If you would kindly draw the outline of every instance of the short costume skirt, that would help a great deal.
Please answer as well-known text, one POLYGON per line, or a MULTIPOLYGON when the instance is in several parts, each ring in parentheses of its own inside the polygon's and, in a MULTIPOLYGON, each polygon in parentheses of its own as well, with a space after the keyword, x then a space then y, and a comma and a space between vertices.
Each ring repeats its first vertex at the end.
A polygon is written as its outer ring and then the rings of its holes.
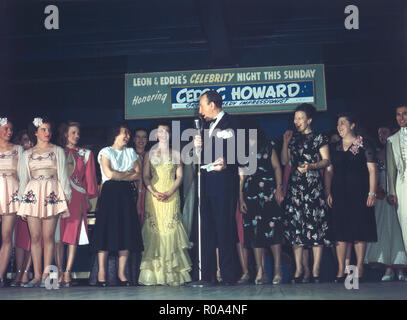
POLYGON ((18 194, 19 184, 14 174, 10 173, 0 173, 0 215, 5 215, 12 214, 17 212, 19 208, 18 194))
POLYGON ((37 177, 30 180, 25 189, 23 197, 18 211, 18 215, 25 216, 29 216, 41 218, 47 218, 61 214, 61 218, 69 217, 69 211, 66 199, 60 182, 53 175, 48 177, 42 176, 37 177))

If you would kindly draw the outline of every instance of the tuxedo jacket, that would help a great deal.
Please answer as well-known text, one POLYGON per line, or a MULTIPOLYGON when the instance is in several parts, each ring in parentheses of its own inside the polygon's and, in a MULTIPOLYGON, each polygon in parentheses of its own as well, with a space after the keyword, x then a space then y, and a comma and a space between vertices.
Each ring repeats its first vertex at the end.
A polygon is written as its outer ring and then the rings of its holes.
POLYGON ((396 188, 397 176, 401 177, 407 168, 405 168, 405 164, 402 159, 402 146, 400 136, 400 131, 399 131, 388 138, 387 143, 386 149, 387 175, 387 191, 388 195, 396 195, 396 188))
POLYGON ((221 195, 228 196, 237 192, 238 188, 237 151, 236 131, 238 127, 238 122, 234 117, 226 113, 225 114, 213 129, 212 135, 209 138, 209 123, 206 123, 204 127, 204 140, 202 158, 202 164, 208 164, 223 156, 226 162, 226 168, 221 171, 214 171, 208 172, 205 170, 202 171, 204 186, 204 191, 207 196, 221 195))

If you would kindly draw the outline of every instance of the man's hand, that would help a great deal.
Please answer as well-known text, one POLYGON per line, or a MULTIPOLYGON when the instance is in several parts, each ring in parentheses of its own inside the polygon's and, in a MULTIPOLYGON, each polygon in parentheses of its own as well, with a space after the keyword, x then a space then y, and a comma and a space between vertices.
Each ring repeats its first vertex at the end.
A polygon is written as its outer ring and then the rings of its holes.
POLYGON ((194 147, 197 149, 201 149, 202 147, 202 137, 200 135, 196 135, 194 138, 194 147))
POLYGON ((226 169, 226 165, 223 157, 219 158, 214 162, 219 164, 214 165, 213 170, 214 171, 222 171, 225 167, 226 169))

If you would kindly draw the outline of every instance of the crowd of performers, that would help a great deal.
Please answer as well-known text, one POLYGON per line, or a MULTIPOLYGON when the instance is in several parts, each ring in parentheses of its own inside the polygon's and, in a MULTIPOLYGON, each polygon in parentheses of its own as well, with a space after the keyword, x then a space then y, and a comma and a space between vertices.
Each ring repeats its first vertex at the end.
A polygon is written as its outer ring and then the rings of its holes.
MULTIPOLYGON (((214 163, 211 170, 201 170, 201 228, 200 281, 209 284, 218 283, 223 285, 283 283, 282 244, 293 248, 295 269, 292 279, 294 283, 321 282, 320 267, 324 248, 333 251, 337 264, 336 282, 344 282, 353 249, 355 254, 359 281, 365 280, 364 266, 371 263, 384 269, 382 281, 407 280, 404 270, 407 264, 407 106, 396 106, 394 112, 399 128, 381 126, 377 131, 377 143, 361 132, 357 119, 349 112, 337 116, 337 131, 329 137, 313 131, 312 126, 316 109, 310 104, 299 104, 294 113, 295 130, 285 131, 280 147, 254 123, 241 123, 222 109, 222 99, 216 91, 208 91, 200 98, 199 111, 204 120, 204 130, 213 141, 224 145, 224 151, 219 158, 213 153, 208 161, 214 163), (253 156, 258 160, 254 172, 247 174, 248 163, 233 163, 228 160, 227 146, 229 139, 236 139, 235 131, 242 127, 257 130, 257 137, 246 141, 248 147, 257 145, 253 156), (271 249, 273 265, 271 280, 265 267, 265 249, 271 249), (256 268, 253 276, 249 271, 249 258, 252 249, 256 268), (309 266, 311 254, 313 263, 309 266)), ((81 123, 68 121, 58 128, 58 145, 51 143, 54 131, 51 120, 38 116, 13 138, 13 121, 6 115, 0 115, 0 207, 2 242, 0 253, 0 286, 45 287, 51 264, 58 267, 58 286, 72 287, 71 273, 78 245, 88 245, 97 258, 97 286, 108 286, 108 257, 113 254, 117 257, 117 284, 123 286, 138 285, 167 285, 176 286, 191 282, 193 264, 189 250, 198 244, 191 236, 194 214, 185 214, 185 208, 196 213, 196 191, 181 192, 182 186, 196 184, 196 165, 184 165, 179 151, 171 148, 171 122, 161 120, 155 125, 157 141, 153 149, 147 150, 149 131, 137 128, 132 139, 129 127, 123 123, 111 129, 106 146, 100 150, 95 159, 92 151, 79 146, 81 123), (93 198, 98 198, 96 221, 92 233, 88 233, 87 215, 93 198), (136 280, 130 280, 127 271, 131 254, 140 255, 136 280), (6 280, 6 272, 15 246, 15 277, 9 284, 6 280), (96 160, 100 167, 101 183, 98 178, 96 160), (34 275, 30 280, 31 267, 34 275)), ((208 141, 197 133, 193 142, 197 157, 208 141)))

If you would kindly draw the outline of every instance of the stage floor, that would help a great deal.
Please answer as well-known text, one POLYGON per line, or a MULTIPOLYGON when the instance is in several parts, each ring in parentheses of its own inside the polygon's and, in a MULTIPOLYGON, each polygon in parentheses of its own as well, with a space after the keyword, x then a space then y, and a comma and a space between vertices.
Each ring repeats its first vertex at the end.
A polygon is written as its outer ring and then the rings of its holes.
POLYGON ((393 282, 387 283, 376 282, 372 283, 360 283, 359 289, 347 290, 343 284, 328 283, 316 284, 284 284, 276 286, 270 285, 254 285, 232 286, 227 287, 219 286, 204 288, 153 286, 155 287, 138 286, 134 287, 112 287, 102 288, 86 286, 81 286, 51 290, 36 288, 12 288, 8 287, 0 289, 0 300, 71 300, 196 300, 298 300, 343 300, 368 299, 385 300, 390 299, 407 300, 407 282, 393 282))

